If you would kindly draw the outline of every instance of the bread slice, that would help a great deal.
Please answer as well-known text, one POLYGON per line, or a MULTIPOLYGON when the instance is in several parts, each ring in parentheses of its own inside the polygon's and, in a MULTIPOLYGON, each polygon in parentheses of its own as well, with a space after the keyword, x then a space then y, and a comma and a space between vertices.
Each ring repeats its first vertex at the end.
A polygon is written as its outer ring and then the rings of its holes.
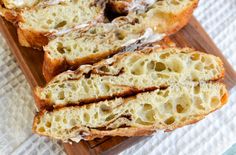
POLYGON ((152 35, 153 33, 151 29, 148 29, 145 33, 142 28, 135 29, 129 28, 131 22, 124 22, 124 24, 98 24, 97 26, 90 29, 81 37, 81 33, 71 33, 66 37, 59 37, 52 41, 50 41, 48 45, 44 47, 45 55, 44 53, 43 74, 46 80, 46 81, 50 81, 54 76, 64 71, 69 69, 73 70, 84 64, 92 64, 97 62, 101 60, 112 56, 120 52, 129 51, 133 51, 138 47, 151 42, 155 41, 159 41, 160 44, 168 45, 165 41, 160 41, 165 35, 161 34, 152 35), (104 28, 106 30, 104 33, 104 28), (97 32, 94 34, 92 33, 97 32))
MULTIPOLYGON (((165 0, 163 1, 158 1, 146 8, 139 8, 128 6, 131 10, 127 16, 120 17, 113 20, 112 23, 101 23, 82 31, 80 30, 71 32, 63 36, 57 37, 49 42, 44 48, 45 54, 44 59, 43 72, 46 79, 48 81, 57 74, 68 69, 77 68, 79 65, 93 63, 97 62, 105 58, 115 54, 121 51, 127 50, 132 45, 142 44, 157 41, 163 38, 163 36, 174 33, 185 25, 192 14, 193 10, 196 6, 198 1, 196 0, 191 1, 187 0, 169 3, 169 1, 165 0)), ((123 2, 122 0, 117 2, 123 2)))
POLYGON ((68 71, 57 76, 43 88, 37 87, 35 90, 35 98, 41 108, 49 106, 62 106, 72 104, 88 103, 121 96, 125 96, 148 90, 152 90, 165 87, 177 83, 186 83, 196 81, 210 81, 222 78, 224 74, 224 69, 221 60, 215 56, 199 52, 189 48, 169 48, 151 47, 140 51, 134 52, 128 52, 116 55, 110 59, 104 60, 94 65, 83 65, 75 71, 68 71))
POLYGON ((208 114, 222 107, 227 101, 228 96, 227 91, 224 85, 220 83, 201 83, 186 85, 172 85, 164 89, 158 89, 154 91, 142 93, 129 98, 117 98, 113 100, 105 101, 100 101, 102 102, 81 106, 66 107, 49 111, 44 110, 36 115, 33 125, 33 132, 42 135, 65 141, 72 140, 77 142, 81 139, 87 140, 91 140, 95 138, 101 138, 105 136, 139 136, 148 135, 155 131, 164 130, 169 131, 190 124, 194 123, 204 118, 208 114))
POLYGON ((19 40, 22 45, 25 46, 41 47, 47 44, 48 36, 53 35, 59 35, 65 33, 71 29, 76 28, 81 28, 100 20, 103 21, 104 15, 104 5, 103 0, 97 0, 99 1, 91 0, 61 0, 57 1, 47 1, 46 2, 42 1, 35 6, 29 9, 24 9, 20 11, 19 18, 19 28, 18 32, 19 38, 24 38, 23 41, 19 40), (40 40, 41 38, 46 41, 42 43, 40 40))

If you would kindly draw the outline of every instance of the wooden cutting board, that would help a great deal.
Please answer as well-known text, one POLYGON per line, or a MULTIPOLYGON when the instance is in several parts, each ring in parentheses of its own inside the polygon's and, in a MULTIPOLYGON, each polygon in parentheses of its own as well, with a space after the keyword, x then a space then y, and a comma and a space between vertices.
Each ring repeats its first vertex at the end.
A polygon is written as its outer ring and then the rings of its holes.
MULTIPOLYGON (((16 30, 12 25, 1 18, 0 21, 0 30, 6 39, 11 50, 15 56, 18 63, 32 88, 32 89, 36 86, 43 86, 45 83, 42 73, 43 53, 42 51, 38 51, 30 48, 21 47, 18 42, 16 30)), ((198 50, 219 56, 223 60, 226 71, 225 77, 223 81, 227 86, 228 90, 229 89, 236 85, 236 73, 213 42, 195 18, 192 18, 187 26, 180 31, 176 34, 170 37, 179 47, 192 47, 198 50)), ((133 145, 138 142, 142 140, 147 137, 135 137, 131 138, 119 137, 106 137, 102 139, 96 139, 92 141, 87 142, 83 141, 77 144, 76 143, 70 144, 63 144, 68 155, 86 155, 90 154, 93 155, 102 154, 113 155, 118 153, 133 145)))

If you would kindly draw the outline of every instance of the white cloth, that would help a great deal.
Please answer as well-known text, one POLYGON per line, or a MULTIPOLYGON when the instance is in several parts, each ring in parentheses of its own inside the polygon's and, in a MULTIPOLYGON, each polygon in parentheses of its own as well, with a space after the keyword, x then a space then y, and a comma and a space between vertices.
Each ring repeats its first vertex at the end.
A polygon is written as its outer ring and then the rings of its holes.
MULTIPOLYGON (((14 58, 2 37, 0 35, 0 119, 0 154, 3 155, 16 154, 29 155, 51 155, 66 154, 60 144, 49 139, 32 134, 31 127, 35 110, 34 103, 30 88, 23 74, 19 68, 14 58)), ((165 133, 161 132, 157 133, 151 137, 144 140, 121 153, 125 155, 136 154, 158 154, 162 155, 185 154, 200 154, 215 155, 220 154, 223 152, 235 142, 236 132, 235 133, 236 125, 236 105, 234 104, 236 101, 236 87, 231 92, 230 100, 228 104, 220 110, 208 116, 202 121, 194 125, 181 128, 169 133, 165 133)), ((236 0, 201 0, 200 4, 195 13, 195 15, 231 64, 236 68, 236 46, 236 0)))
MULTIPOLYGON (((128 155, 132 154, 139 155, 147 155, 145 154, 154 155, 219 155, 226 151, 230 146, 236 142, 236 114, 236 86, 230 92, 230 99, 227 105, 221 109, 213 113, 208 116, 203 120, 194 125, 181 128, 169 133, 165 133, 161 132, 154 134, 153 136, 142 141, 121 153, 123 155, 128 155)), ((236 6, 236 0, 201 0, 199 6, 195 12, 195 15, 205 29, 219 48, 220 48, 224 55, 233 66, 236 70, 236 6)))

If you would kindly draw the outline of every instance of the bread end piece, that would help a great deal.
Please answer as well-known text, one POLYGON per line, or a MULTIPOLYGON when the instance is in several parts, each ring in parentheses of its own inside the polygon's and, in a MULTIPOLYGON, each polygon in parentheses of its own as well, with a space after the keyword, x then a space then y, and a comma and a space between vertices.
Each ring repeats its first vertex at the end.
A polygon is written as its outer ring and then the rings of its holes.
POLYGON ((191 6, 184 8, 186 9, 180 12, 182 13, 178 14, 174 14, 170 13, 169 14, 161 13, 156 15, 156 18, 159 20, 155 20, 155 16, 154 15, 153 20, 150 20, 146 23, 149 24, 148 22, 151 21, 150 23, 151 23, 150 27, 151 27, 159 33, 164 33, 169 35, 173 34, 177 32, 186 25, 187 25, 189 21, 192 16, 193 12, 198 5, 199 0, 193 0, 193 2, 191 5, 191 6), (160 20, 166 22, 165 27, 156 27, 156 25, 160 25, 158 23, 160 20), (161 20, 162 19, 164 20, 161 20))

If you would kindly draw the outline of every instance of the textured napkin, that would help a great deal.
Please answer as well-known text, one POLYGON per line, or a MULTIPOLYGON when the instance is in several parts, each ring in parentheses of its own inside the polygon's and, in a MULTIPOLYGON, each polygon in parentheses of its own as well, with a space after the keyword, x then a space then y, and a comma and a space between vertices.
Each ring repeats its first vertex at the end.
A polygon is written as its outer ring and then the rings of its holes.
MULTIPOLYGON (((30 88, 24 76, 18 66, 13 56, 9 50, 2 36, 0 36, 0 119, 0 155, 18 154, 27 155, 52 155, 65 154, 63 148, 60 143, 32 134, 31 127, 35 110, 34 103, 30 88)), ((169 133, 158 132, 151 137, 144 140, 121 153, 122 154, 156 154, 164 154, 168 155, 183 154, 199 154, 215 155, 220 154, 223 152, 234 143, 236 142, 236 132, 233 131, 236 129, 236 104, 236 87, 231 92, 230 100, 228 104, 220 110, 208 116, 202 121, 194 125, 181 128, 169 133)), ((195 13, 195 15, 231 64, 232 64, 236 70, 236 52, 233 51, 236 49, 236 0, 202 0, 198 8, 195 13)))
MULTIPOLYGON (((168 133, 159 132, 135 145, 121 153, 123 155, 128 155, 132 154, 139 155, 144 155, 148 154, 153 155, 215 155, 221 154, 227 150, 230 146, 236 142, 236 94, 236 86, 230 92, 230 99, 227 105, 221 109, 211 114, 201 121, 196 124, 184 127, 176 130, 172 132, 168 133)), ((201 0, 198 8, 194 14, 211 37, 216 44, 221 50, 230 63, 236 68, 236 1, 234 0, 201 0)))

